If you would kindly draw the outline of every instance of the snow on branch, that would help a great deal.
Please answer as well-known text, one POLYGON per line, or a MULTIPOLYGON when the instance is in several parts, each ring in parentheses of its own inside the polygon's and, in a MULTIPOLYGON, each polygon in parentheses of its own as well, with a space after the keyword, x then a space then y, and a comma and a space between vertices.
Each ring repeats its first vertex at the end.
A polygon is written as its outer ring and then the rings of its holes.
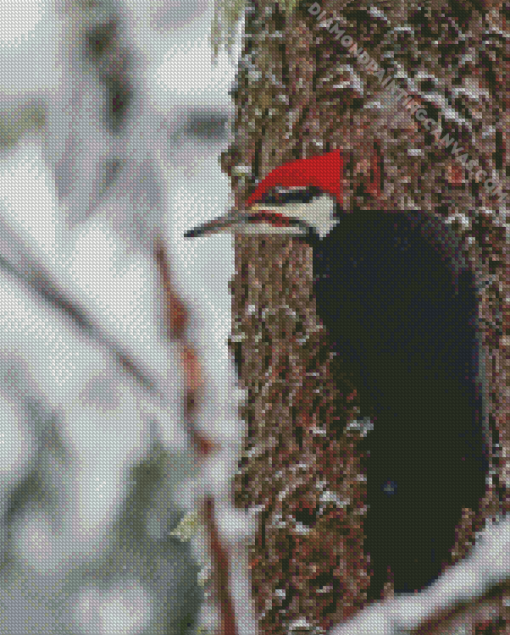
POLYGON ((466 558, 450 568, 432 585, 420 593, 413 595, 401 595, 389 600, 372 604, 356 615, 354 619, 334 627, 328 631, 328 635, 399 635, 403 633, 410 633, 429 632, 432 628, 452 619, 463 611, 468 604, 473 604, 497 592, 510 578, 510 519, 505 518, 497 524, 491 524, 481 533, 472 551, 466 558))

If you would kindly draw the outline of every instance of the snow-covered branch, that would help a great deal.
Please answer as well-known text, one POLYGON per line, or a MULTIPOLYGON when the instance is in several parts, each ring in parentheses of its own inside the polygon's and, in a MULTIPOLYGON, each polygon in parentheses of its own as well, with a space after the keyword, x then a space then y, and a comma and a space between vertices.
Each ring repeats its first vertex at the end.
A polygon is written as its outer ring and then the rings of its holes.
POLYGON ((510 520, 506 518, 497 523, 489 525, 480 535, 472 551, 467 557, 448 569, 434 584, 420 593, 413 595, 403 595, 368 606, 353 619, 330 629, 327 635, 399 635, 403 633, 428 632, 434 627, 448 620, 452 620, 465 609, 468 604, 474 604, 484 598, 497 592, 510 578, 510 520))

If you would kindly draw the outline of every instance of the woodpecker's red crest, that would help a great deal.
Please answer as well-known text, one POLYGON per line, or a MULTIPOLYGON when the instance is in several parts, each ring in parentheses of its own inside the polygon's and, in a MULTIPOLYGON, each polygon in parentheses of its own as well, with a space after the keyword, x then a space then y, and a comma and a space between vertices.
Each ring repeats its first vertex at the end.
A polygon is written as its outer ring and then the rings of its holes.
POLYGON ((259 201, 270 188, 275 186, 290 187, 301 187, 314 186, 336 198, 338 204, 342 206, 342 170, 343 162, 340 149, 326 154, 288 162, 272 170, 261 182, 247 201, 247 207, 259 201))
POLYGON ((186 238, 224 231, 248 234, 263 234, 304 235, 313 229, 322 239, 338 222, 336 215, 337 210, 342 204, 342 173, 343 163, 341 151, 337 150, 325 154, 289 162, 275 168, 262 180, 248 199, 244 210, 234 210, 223 216, 208 222, 187 232, 186 238))

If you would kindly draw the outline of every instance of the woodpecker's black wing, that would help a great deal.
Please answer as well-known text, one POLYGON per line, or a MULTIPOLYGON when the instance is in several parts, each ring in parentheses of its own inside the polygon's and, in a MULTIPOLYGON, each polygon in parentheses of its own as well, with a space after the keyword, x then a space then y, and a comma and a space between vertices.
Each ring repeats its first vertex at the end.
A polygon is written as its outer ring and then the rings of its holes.
POLYGON ((367 484, 369 509, 365 525, 366 543, 373 569, 372 598, 381 592, 388 566, 392 567, 396 592, 419 590, 436 578, 455 541, 455 528, 465 507, 475 507, 484 492, 488 465, 482 418, 482 399, 479 376, 479 341, 477 329, 478 298, 474 279, 460 241, 444 220, 421 211, 401 212, 362 211, 341 216, 339 225, 323 240, 313 240, 317 312, 328 330, 343 369, 352 372, 363 406, 371 413, 375 428, 368 436, 367 484))

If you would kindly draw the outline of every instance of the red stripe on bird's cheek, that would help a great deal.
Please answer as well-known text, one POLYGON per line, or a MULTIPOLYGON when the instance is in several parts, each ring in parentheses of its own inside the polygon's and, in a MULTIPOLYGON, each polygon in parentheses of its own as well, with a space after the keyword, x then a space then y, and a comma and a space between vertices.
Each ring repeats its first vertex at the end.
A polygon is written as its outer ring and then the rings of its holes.
POLYGON ((272 212, 266 212, 262 211, 264 212, 259 212, 249 218, 250 222, 254 222, 259 223, 263 222, 268 223, 276 227, 285 227, 289 226, 293 224, 293 219, 278 213, 272 212))

